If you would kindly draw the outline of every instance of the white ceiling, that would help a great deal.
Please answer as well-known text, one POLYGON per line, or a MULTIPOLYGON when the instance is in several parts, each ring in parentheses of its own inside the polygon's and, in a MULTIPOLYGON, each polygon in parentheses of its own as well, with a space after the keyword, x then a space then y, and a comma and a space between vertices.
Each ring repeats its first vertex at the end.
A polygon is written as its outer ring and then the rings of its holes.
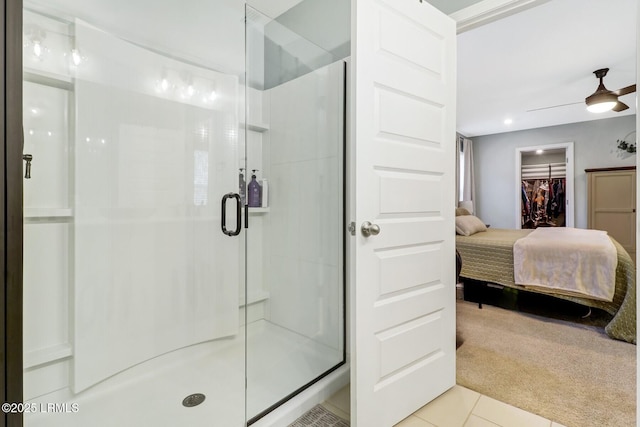
POLYGON ((603 83, 608 89, 613 90, 636 83, 636 0, 554 0, 458 35, 458 80, 457 131, 468 137, 635 114, 636 94, 630 94, 619 98, 631 108, 621 113, 611 112, 597 115, 586 111, 583 99, 596 90, 597 80, 592 72, 600 68, 611 68, 603 83), (528 111, 551 106, 572 103, 577 104, 535 111, 528 111), (510 126, 503 123, 508 117, 514 121, 510 126))

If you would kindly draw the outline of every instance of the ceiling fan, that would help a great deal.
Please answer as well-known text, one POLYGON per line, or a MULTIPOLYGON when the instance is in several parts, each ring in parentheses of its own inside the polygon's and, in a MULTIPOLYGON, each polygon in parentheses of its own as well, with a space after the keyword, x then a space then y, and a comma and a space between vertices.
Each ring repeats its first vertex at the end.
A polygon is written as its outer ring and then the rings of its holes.
POLYGON ((636 91, 636 86, 635 84, 613 91, 606 89, 603 83, 603 79, 609 70, 608 67, 594 71, 594 73, 599 80, 599 85, 596 91, 585 99, 588 110, 595 113, 604 112, 611 110, 618 112, 623 111, 629 108, 627 105, 618 100, 619 96, 625 95, 636 91))
MULTIPOLYGON (((613 91, 606 89, 603 83, 603 79, 609 70, 607 67, 593 72, 600 81, 599 85, 596 91, 585 99, 585 102, 589 111, 597 113, 604 112, 611 110, 618 112, 624 111, 630 107, 618 100, 618 97, 637 91, 635 84, 613 91)), ((570 103, 562 104, 527 110, 527 112, 531 112, 554 108, 580 104, 581 102, 570 103)))

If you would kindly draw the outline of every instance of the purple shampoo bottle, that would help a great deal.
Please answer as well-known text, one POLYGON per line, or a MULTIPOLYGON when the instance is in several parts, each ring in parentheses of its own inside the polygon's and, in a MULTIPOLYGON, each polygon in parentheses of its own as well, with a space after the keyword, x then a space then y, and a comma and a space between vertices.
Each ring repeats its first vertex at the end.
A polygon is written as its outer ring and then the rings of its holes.
POLYGON ((261 207, 261 191, 260 184, 257 182, 255 172, 258 171, 254 169, 251 178, 251 180, 248 185, 248 191, 247 198, 249 207, 261 207))

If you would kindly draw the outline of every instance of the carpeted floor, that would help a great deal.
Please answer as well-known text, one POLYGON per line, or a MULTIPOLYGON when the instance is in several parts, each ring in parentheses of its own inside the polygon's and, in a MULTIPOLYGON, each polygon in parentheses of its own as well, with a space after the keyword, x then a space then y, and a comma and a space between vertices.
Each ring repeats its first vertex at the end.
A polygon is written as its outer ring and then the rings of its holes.
POLYGON ((474 303, 458 300, 457 309, 458 341, 457 360, 457 383, 463 386, 570 427, 606 427, 635 426, 636 420, 636 346, 608 338, 601 327, 545 317, 486 305, 481 309, 474 303))

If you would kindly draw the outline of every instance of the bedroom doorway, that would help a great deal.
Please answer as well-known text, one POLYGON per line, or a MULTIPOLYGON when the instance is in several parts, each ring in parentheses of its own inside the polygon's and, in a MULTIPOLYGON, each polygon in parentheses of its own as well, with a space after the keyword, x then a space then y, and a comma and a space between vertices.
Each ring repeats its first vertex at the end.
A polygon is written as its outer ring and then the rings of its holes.
POLYGON ((516 148, 515 168, 516 172, 515 182, 516 200, 514 216, 516 229, 529 229, 541 227, 574 227, 574 179, 573 156, 573 141, 565 143, 551 144, 516 148))

